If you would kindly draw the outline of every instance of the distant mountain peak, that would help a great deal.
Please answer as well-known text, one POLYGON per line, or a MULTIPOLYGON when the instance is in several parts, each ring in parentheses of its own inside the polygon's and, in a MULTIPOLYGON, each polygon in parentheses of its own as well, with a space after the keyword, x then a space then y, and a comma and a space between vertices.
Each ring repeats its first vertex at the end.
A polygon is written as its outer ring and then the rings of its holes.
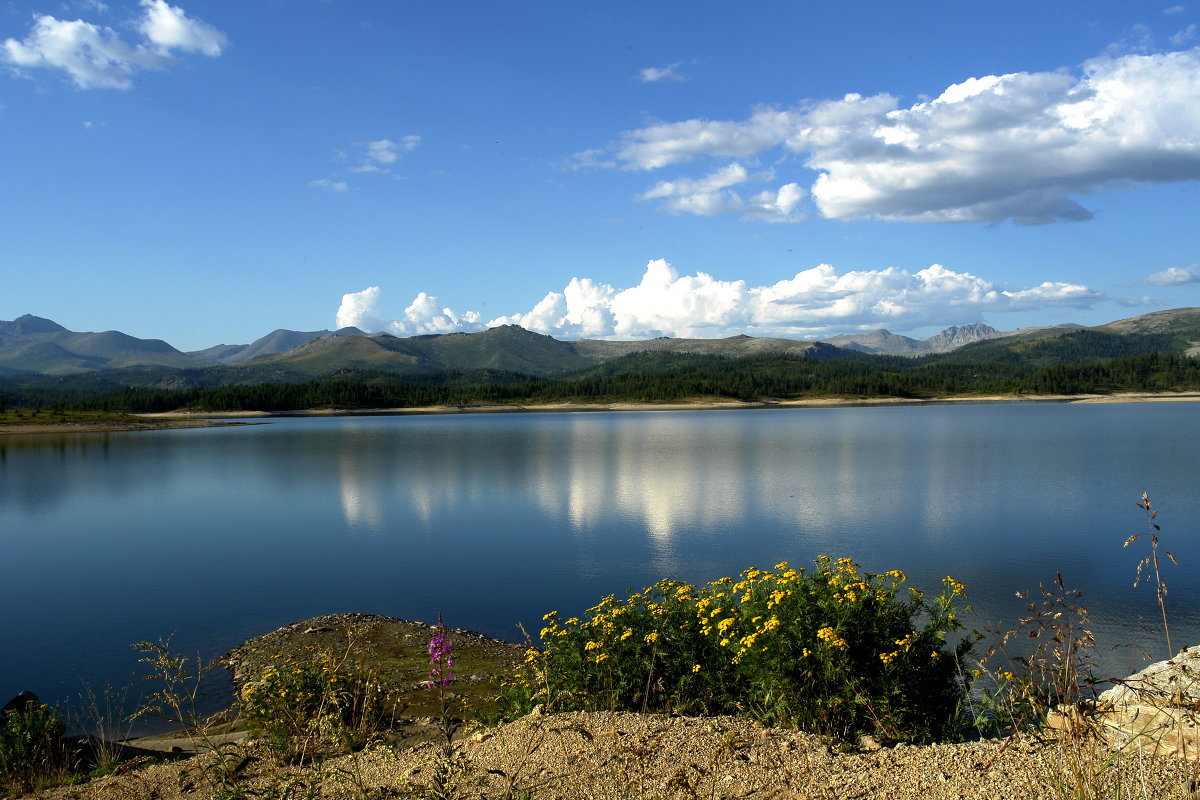
POLYGON ((0 321, 0 335, 17 336, 46 333, 68 332, 66 328, 51 320, 30 314, 26 314, 12 321, 0 321))
POLYGON ((1001 335, 995 328, 983 323, 978 322, 960 326, 950 326, 937 334, 924 340, 929 346, 931 352, 946 352, 980 340, 995 338, 1001 335))

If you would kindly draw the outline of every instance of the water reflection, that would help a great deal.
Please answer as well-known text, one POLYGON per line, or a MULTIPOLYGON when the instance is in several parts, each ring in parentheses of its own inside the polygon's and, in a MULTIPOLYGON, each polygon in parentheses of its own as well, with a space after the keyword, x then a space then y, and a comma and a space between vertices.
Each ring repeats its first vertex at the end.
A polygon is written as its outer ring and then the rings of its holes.
MULTIPOLYGON (((106 663, 104 652, 177 630, 197 643, 261 632, 321 612, 359 610, 427 618, 442 609, 457 624, 512 636, 514 621, 535 622, 549 608, 581 610, 603 595, 670 577, 697 582, 787 559, 800 566, 819 554, 855 556, 867 570, 904 569, 918 585, 933 586, 948 572, 965 581, 983 621, 1012 619, 1023 610, 1012 592, 1053 580, 1056 569, 1084 591, 1097 624, 1119 638, 1131 614, 1155 612, 1153 593, 1131 588, 1134 556, 1119 545, 1143 523, 1132 503, 1146 489, 1167 509, 1162 519, 1174 553, 1188 564, 1200 558, 1193 533, 1200 518, 1200 404, 1080 407, 1019 405, 744 412, 504 415, 288 420, 261 426, 111 435, 0 438, 0 579, 8 604, 0 639, 24 642, 21 658, 0 662, 0 685, 43 685, 50 664, 71 662, 63 682, 106 663), (79 603, 92 597, 120 603, 122 614, 85 620, 79 603)), ((1180 572, 1172 581, 1173 624, 1193 640, 1200 635, 1200 577, 1180 572)))

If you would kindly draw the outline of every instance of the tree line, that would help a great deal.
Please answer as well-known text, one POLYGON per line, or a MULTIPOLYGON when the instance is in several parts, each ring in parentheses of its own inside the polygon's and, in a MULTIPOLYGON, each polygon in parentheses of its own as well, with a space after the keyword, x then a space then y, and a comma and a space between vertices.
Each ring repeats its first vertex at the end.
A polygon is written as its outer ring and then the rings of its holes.
POLYGON ((220 412, 248 410, 287 411, 315 408, 377 409, 381 408, 555 403, 666 402, 690 399, 787 400, 814 397, 873 398, 919 398, 1000 394, 1077 394, 1134 391, 1200 391, 1200 359, 1168 353, 1152 352, 1084 362, 1042 366, 1019 360, 970 360, 932 356, 917 359, 867 355, 821 360, 786 354, 767 354, 741 357, 636 353, 581 372, 547 378, 497 371, 448 371, 412 376, 343 369, 328 377, 290 382, 260 382, 225 385, 189 385, 185 375, 158 386, 115 385, 110 379, 36 382, 0 379, 0 403, 14 407, 98 411, 155 412, 181 410, 220 412))

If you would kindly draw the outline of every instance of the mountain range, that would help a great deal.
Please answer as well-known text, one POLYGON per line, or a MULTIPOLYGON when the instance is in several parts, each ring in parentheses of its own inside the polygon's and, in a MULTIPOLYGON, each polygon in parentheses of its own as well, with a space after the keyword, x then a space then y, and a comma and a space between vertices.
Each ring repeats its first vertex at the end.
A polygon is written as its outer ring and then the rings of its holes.
POLYGON ((784 353, 814 358, 834 358, 859 353, 912 356, 954 352, 970 345, 976 353, 987 342, 1015 352, 1075 330, 1086 330, 1113 336, 1157 336, 1174 352, 1200 353, 1200 309, 1188 308, 1151 313, 1090 328, 1068 325, 1003 332, 981 323, 951 327, 922 341, 883 330, 839 335, 818 341, 740 336, 717 339, 681 339, 666 337, 635 341, 584 340, 562 341, 511 325, 478 332, 399 337, 385 333, 369 334, 356 328, 302 332, 278 329, 246 345, 222 345, 185 353, 158 339, 139 339, 117 331, 73 332, 51 320, 27 314, 13 321, 0 321, 0 375, 68 376, 138 367, 171 370, 221 370, 240 382, 285 380, 326 375, 342 370, 369 370, 400 373, 425 373, 442 370, 492 370, 546 376, 582 369, 635 353, 723 355, 732 356, 784 353))

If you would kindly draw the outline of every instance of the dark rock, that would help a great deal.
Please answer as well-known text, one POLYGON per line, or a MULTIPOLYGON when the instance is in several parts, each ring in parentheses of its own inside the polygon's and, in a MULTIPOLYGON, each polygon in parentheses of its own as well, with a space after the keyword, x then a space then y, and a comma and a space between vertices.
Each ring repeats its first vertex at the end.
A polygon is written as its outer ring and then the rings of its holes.
POLYGON ((10 711, 15 711, 19 713, 24 713, 41 705, 41 701, 35 693, 28 691, 21 691, 3 706, 0 710, 0 719, 6 718, 10 711))

